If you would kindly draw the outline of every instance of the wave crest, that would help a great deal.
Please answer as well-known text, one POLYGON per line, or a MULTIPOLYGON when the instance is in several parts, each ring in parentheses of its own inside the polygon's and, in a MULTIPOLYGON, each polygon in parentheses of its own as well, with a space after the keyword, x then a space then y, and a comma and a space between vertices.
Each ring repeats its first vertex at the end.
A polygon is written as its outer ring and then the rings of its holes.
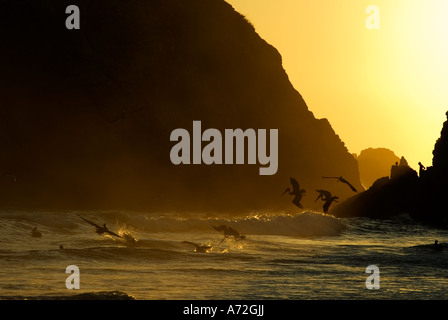
MULTIPOLYGON (((339 235, 346 229, 346 225, 336 217, 318 212, 306 211, 301 213, 293 214, 289 213, 253 214, 237 218, 222 217, 186 217, 179 214, 163 214, 128 212, 85 212, 81 214, 98 223, 106 223, 113 230, 118 230, 119 233, 136 241, 134 230, 152 233, 180 233, 197 232, 205 234, 210 233, 217 234, 211 226, 226 225, 231 226, 243 235, 276 235, 302 237, 325 236, 332 236, 339 235)), ((45 232, 56 231, 63 233, 73 234, 77 228, 85 228, 90 227, 80 219, 77 212, 62 212, 54 213, 35 212, 31 214, 18 213, 14 214, 3 214, 2 219, 10 228, 11 233, 17 233, 16 228, 28 231, 38 224, 45 232)))
MULTIPOLYGON (((188 218, 188 219, 177 217, 147 217, 144 221, 139 216, 138 226, 148 232, 172 232, 172 233, 197 231, 202 232, 215 232, 212 227, 223 224, 231 226, 242 234, 249 235, 275 235, 304 237, 321 236, 332 236, 339 235, 346 229, 346 225, 333 216, 320 213, 307 211, 302 213, 296 214, 258 215, 253 215, 240 218, 229 219, 221 218, 188 218)), ((133 223, 132 220, 127 222, 133 223)))

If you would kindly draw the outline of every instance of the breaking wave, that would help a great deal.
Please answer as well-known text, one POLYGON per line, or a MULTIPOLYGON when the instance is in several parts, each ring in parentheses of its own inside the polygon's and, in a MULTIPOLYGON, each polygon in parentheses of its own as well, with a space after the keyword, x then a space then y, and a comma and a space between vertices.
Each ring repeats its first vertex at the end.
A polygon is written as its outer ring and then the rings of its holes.
POLYGON ((217 233, 212 227, 224 224, 234 228, 242 234, 251 235, 275 235, 299 237, 328 236, 334 236, 339 235, 346 229, 346 225, 339 219, 333 216, 316 212, 307 211, 302 213, 292 214, 254 214, 237 218, 207 217, 186 217, 176 214, 161 214, 130 212, 34 212, 1 213, 1 217, 5 226, 14 229, 22 229, 31 230, 33 226, 39 226, 39 229, 56 231, 62 233, 76 233, 79 228, 85 229, 91 227, 79 218, 79 214, 99 224, 105 223, 115 230, 120 230, 132 235, 132 230, 151 233, 181 233, 188 232, 217 233))
POLYGON ((224 224, 232 227, 237 230, 242 234, 265 235, 276 235, 302 237, 323 236, 333 236, 341 234, 346 228, 346 225, 336 218, 332 216, 315 212, 305 212, 297 214, 257 215, 252 215, 244 217, 228 219, 224 218, 192 218, 170 217, 142 216, 136 216, 127 221, 132 225, 137 226, 148 232, 169 232, 173 233, 184 232, 215 232, 212 227, 224 224))

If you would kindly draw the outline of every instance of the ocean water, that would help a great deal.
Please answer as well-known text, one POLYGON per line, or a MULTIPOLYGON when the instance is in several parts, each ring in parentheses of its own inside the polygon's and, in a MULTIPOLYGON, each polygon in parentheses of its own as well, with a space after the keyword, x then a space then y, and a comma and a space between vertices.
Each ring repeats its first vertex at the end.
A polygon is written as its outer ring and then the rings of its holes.
POLYGON ((316 212, 307 212, 294 214, 276 213, 253 214, 237 217, 185 214, 181 215, 171 214, 115 211, 51 212, 7 210, 0 211, 0 299, 127 299, 150 300, 247 300, 258 299, 295 300, 408 299, 431 300, 448 298, 448 262, 447 231, 416 224, 407 215, 384 221, 362 218, 339 219, 316 212), (111 236, 96 234, 93 226, 82 220, 80 216, 99 224, 106 223, 110 230, 131 236, 137 241, 129 241, 111 236), (239 241, 227 239, 211 227, 222 224, 231 226, 247 237, 239 241), (66 272, 66 267, 74 265, 79 269, 79 289, 67 289, 66 280, 72 275, 66 272), (378 289, 367 289, 366 280, 370 275, 365 269, 373 264, 379 269, 378 289), (213 246, 208 252, 195 252, 195 247, 181 242, 186 241, 213 246), (30 236, 34 226, 43 234, 38 238, 30 236), (443 245, 441 250, 434 249, 433 244, 436 239, 443 245))

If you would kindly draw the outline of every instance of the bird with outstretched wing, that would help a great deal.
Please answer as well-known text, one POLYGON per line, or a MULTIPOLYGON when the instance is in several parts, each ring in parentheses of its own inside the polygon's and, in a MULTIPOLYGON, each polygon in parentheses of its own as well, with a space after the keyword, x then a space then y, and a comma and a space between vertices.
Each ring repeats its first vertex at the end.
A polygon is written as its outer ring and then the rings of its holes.
POLYGON ((290 180, 290 181, 293 188, 292 192, 289 187, 283 192, 282 196, 287 193, 290 195, 294 195, 293 203, 300 208, 303 208, 302 204, 300 202, 303 196, 306 192, 305 190, 300 188, 300 185, 296 179, 291 177, 290 180))
POLYGON ((322 177, 322 178, 329 179, 337 179, 337 182, 341 182, 348 185, 352 191, 357 192, 358 192, 356 188, 349 182, 341 176, 339 177, 324 177, 326 176, 322 177))
POLYGON ((339 197, 337 196, 333 196, 331 193, 331 192, 324 190, 316 190, 319 194, 320 195, 316 198, 315 202, 320 199, 325 202, 323 206, 323 210, 326 214, 327 213, 330 206, 333 202, 338 202, 339 197))
POLYGON ((97 234, 101 235, 104 233, 106 233, 116 237, 123 238, 123 237, 111 231, 107 228, 106 224, 103 224, 103 226, 101 226, 80 216, 80 218, 87 222, 88 223, 96 227, 96 233, 99 233, 97 234))
POLYGON ((322 199, 324 202, 326 198, 328 198, 332 197, 332 195, 329 191, 323 190, 316 190, 319 194, 320 195, 316 198, 315 202, 317 202, 317 200, 322 199))
POLYGON ((217 227, 213 226, 213 228, 219 232, 223 232, 224 236, 230 237, 228 236, 238 237, 241 235, 234 229, 225 225, 221 225, 217 227))
POLYGON ((215 230, 219 232, 223 232, 224 236, 224 237, 220 242, 218 245, 219 246, 226 238, 233 237, 235 241, 236 239, 237 241, 241 240, 244 240, 246 237, 244 235, 240 235, 236 230, 231 227, 225 225, 221 225, 217 227, 216 226, 212 226, 215 230))

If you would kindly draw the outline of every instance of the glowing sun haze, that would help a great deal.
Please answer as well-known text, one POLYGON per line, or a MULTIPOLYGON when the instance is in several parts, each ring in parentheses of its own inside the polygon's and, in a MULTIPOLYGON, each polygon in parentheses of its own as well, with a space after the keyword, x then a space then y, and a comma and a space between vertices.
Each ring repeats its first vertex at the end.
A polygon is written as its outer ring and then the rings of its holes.
POLYGON ((247 17, 261 37, 278 49, 283 58, 283 65, 293 85, 303 96, 309 108, 317 118, 328 118, 337 133, 345 143, 350 152, 357 153, 369 147, 383 147, 391 149, 399 156, 405 156, 412 167, 417 168, 419 160, 428 166, 432 164, 432 152, 435 142, 439 136, 448 106, 448 0, 369 0, 280 0, 227 0, 235 9, 247 17), (365 9, 370 5, 376 5, 380 11, 380 29, 369 30, 365 25, 369 15, 365 9))

